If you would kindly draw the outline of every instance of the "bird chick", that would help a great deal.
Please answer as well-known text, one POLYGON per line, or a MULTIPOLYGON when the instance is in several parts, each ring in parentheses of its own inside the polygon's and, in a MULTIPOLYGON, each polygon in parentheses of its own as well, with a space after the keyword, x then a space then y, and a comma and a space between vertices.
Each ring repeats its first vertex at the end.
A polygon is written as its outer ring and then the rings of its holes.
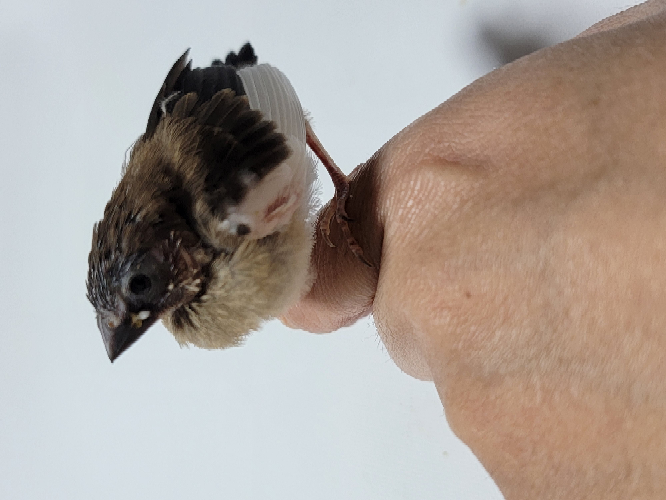
MULTIPOLYGON (((309 274, 309 260, 313 241, 315 162, 305 145, 310 145, 331 174, 338 199, 333 215, 342 224, 353 251, 362 258, 362 253, 349 232, 344 205, 349 188, 345 177, 322 147, 308 123, 293 87, 281 72, 268 64, 258 64, 252 45, 247 44, 237 53, 230 53, 224 62, 215 59, 210 67, 192 69, 187 50, 171 68, 153 104, 145 131, 134 144, 120 181, 105 208, 103 219, 94 226, 86 294, 97 312, 97 322, 109 357, 112 362, 160 318, 181 345, 190 344, 205 348, 225 348, 239 344, 247 333, 260 327, 263 321, 280 315, 309 289, 313 278, 309 274)), ((322 230, 327 233, 328 217, 322 230)))

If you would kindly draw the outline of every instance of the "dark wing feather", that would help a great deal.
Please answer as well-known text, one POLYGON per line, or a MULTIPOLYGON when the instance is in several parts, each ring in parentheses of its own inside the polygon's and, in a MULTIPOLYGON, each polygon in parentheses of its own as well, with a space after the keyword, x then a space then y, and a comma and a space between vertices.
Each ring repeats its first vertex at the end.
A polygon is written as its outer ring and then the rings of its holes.
POLYGON ((250 43, 246 43, 246 44, 242 46, 237 55, 234 51, 228 53, 225 60, 225 64, 233 66, 239 68, 246 66, 252 66, 257 64, 257 56, 256 56, 253 48, 250 43))
POLYGON ((168 73, 162 86, 156 97, 150 112, 146 130, 143 139, 148 139, 153 135, 162 116, 162 112, 161 108, 162 102, 174 92, 174 87, 179 78, 184 71, 189 71, 191 66, 191 61, 188 61, 189 49, 187 49, 179 59, 174 64, 168 73))
MULTIPOLYGON (((193 111, 192 115, 201 126, 201 153, 207 170, 204 183, 206 191, 211 197, 210 202, 211 206, 221 208, 227 205, 227 200, 237 204, 241 201, 247 189, 248 174, 253 175, 260 179, 286 159, 290 153, 284 136, 277 131, 273 122, 265 120, 259 111, 249 109, 246 98, 237 96, 228 88, 214 95, 212 99, 193 111)), ((178 102, 174 109, 180 107, 178 102)))
POLYGON ((215 65, 204 68, 191 69, 191 61, 188 61, 189 48, 183 54, 170 69, 164 82, 153 103, 144 135, 144 140, 149 139, 154 133, 165 108, 167 112, 172 113, 178 95, 183 95, 194 93, 198 96, 198 100, 202 103, 209 101, 219 90, 230 89, 237 95, 246 95, 242 83, 236 72, 236 68, 231 65, 215 65))
POLYGON ((243 161, 237 166, 238 170, 255 174, 259 179, 287 158, 289 151, 284 136, 277 131, 274 122, 265 120, 259 111, 249 109, 246 98, 234 96, 228 89, 219 92, 209 101, 195 112, 194 116, 201 125, 212 128, 216 134, 229 133, 239 145, 247 152, 244 156, 243 161))
POLYGON ((231 89, 238 95, 246 95, 242 83, 233 66, 223 65, 216 65, 203 68, 198 68, 191 70, 188 68, 182 72, 173 89, 173 92, 179 92, 185 94, 191 92, 197 93, 201 101, 205 102, 211 99, 216 92, 225 89, 231 89))
POLYGON ((245 44, 237 54, 231 52, 226 59, 232 64, 223 64, 218 60, 208 67, 191 69, 187 50, 171 68, 153 104, 143 141, 147 141, 154 135, 165 112, 173 118, 186 119, 193 118, 198 127, 198 150, 202 160, 200 164, 206 171, 193 175, 201 175, 204 180, 205 195, 208 199, 213 212, 223 217, 228 206, 239 203, 245 195, 249 186, 248 181, 259 180, 285 160, 290 154, 285 137, 277 131, 274 123, 264 119, 260 111, 250 110, 242 82, 236 71, 237 67, 255 64, 257 58, 250 44, 245 44))
POLYGON ((192 92, 180 98, 174 106, 172 112, 172 116, 175 118, 179 118, 183 119, 191 116, 194 110, 199 103, 198 97, 196 93, 192 92))

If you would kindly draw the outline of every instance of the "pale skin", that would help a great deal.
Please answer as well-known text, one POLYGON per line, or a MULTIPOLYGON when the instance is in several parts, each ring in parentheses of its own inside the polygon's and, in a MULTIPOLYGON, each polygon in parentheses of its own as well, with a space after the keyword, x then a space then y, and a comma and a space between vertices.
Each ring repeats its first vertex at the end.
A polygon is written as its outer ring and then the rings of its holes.
POLYGON ((452 430, 472 449, 508 499, 666 499, 666 1, 652 1, 606 20, 571 41, 538 52, 488 74, 405 129, 354 172, 348 209, 352 232, 375 268, 367 267, 350 253, 335 223, 331 229, 332 249, 319 236, 312 261, 318 277, 310 293, 283 317, 285 324, 315 332, 331 331, 372 313, 380 335, 396 364, 407 373, 435 382, 452 430))

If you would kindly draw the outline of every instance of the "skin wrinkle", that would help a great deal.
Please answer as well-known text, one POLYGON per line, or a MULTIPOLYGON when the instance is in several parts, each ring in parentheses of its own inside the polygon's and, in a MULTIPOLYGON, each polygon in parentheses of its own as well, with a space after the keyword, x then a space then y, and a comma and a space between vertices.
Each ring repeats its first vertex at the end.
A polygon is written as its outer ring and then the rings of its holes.
MULTIPOLYGON (((443 169, 441 165, 429 164, 419 164, 419 171, 404 170, 394 173, 385 190, 386 194, 385 211, 388 222, 385 231, 387 243, 382 260, 383 265, 391 267, 391 256, 402 253, 406 248, 418 252, 415 256, 406 260, 408 267, 421 262, 424 255, 432 253, 428 244, 423 243, 432 228, 433 217, 443 222, 457 209, 464 206, 463 199, 472 197, 469 187, 478 186, 478 182, 463 183, 458 181, 456 175, 452 175, 450 169, 443 169), (453 205, 444 210, 438 204, 442 199, 455 201, 453 205), (450 181, 442 182, 442 175, 450 181)), ((378 295, 375 301, 374 315, 379 334, 393 360, 405 372, 419 379, 432 379, 424 357, 419 339, 421 328, 412 321, 413 315, 409 313, 410 307, 422 307, 418 305, 410 305, 414 297, 437 296, 437 290, 424 289, 425 283, 418 273, 411 273, 408 268, 400 280, 402 293, 392 292, 389 296, 382 295, 384 288, 381 275, 378 285, 378 295)), ((418 160, 411 159, 412 154, 423 157, 421 147, 409 147, 399 152, 399 158, 390 157, 392 151, 389 145, 383 159, 387 164, 416 165, 418 160)), ((411 137, 409 128, 403 132, 409 145, 413 145, 422 142, 421 136, 411 137)), ((447 308, 435 306, 430 308, 435 317, 447 308)), ((457 173, 468 174, 464 168, 453 166, 457 173)), ((433 242, 434 250, 441 246, 441 242, 433 242)), ((441 281, 447 282, 445 275, 441 281)))
MULTIPOLYGON (((317 333, 326 333, 350 325, 372 312, 382 258, 383 233, 384 229, 382 203, 377 201, 383 197, 384 190, 382 179, 385 173, 371 167, 380 162, 385 153, 380 151, 364 164, 359 166, 350 176, 350 193, 347 203, 347 212, 351 219, 350 228, 369 261, 376 264, 374 268, 369 268, 351 253, 340 228, 334 220, 331 224, 329 238, 334 247, 330 247, 318 230, 312 254, 312 266, 317 277, 311 288, 300 301, 287 311, 280 319, 285 325, 317 333), (358 231, 362 221, 366 230, 358 231)), ((331 201, 321 209, 320 214, 325 214, 331 201)))

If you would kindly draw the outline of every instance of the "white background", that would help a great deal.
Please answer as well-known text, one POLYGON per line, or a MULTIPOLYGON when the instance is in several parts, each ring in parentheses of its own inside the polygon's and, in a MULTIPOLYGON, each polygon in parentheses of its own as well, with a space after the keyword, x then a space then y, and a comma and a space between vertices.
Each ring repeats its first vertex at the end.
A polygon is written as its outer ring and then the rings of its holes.
MULTIPOLYGON (((450 433, 433 384, 413 380, 399 371, 388 358, 369 320, 325 337, 289 330, 274 322, 251 336, 245 346, 225 351, 181 350, 164 328, 156 326, 112 365, 108 360, 84 288, 92 224, 99 219, 119 173, 126 149, 143 130, 153 98, 171 64, 189 46, 196 65, 204 65, 250 39, 262 61, 277 65, 291 79, 325 146, 346 172, 363 161, 399 130, 498 64, 483 37, 484 27, 503 30, 508 38, 537 35, 550 43, 571 37, 600 19, 630 5, 631 0, 491 1, 472 0, 352 1, 345 2, 291 1, 107 1, 26 0, 2 5, 0 23, 0 499, 224 499, 244 500, 501 499, 500 493, 469 450, 450 433)), ((325 197, 333 193, 329 184, 324 184, 325 197)))

